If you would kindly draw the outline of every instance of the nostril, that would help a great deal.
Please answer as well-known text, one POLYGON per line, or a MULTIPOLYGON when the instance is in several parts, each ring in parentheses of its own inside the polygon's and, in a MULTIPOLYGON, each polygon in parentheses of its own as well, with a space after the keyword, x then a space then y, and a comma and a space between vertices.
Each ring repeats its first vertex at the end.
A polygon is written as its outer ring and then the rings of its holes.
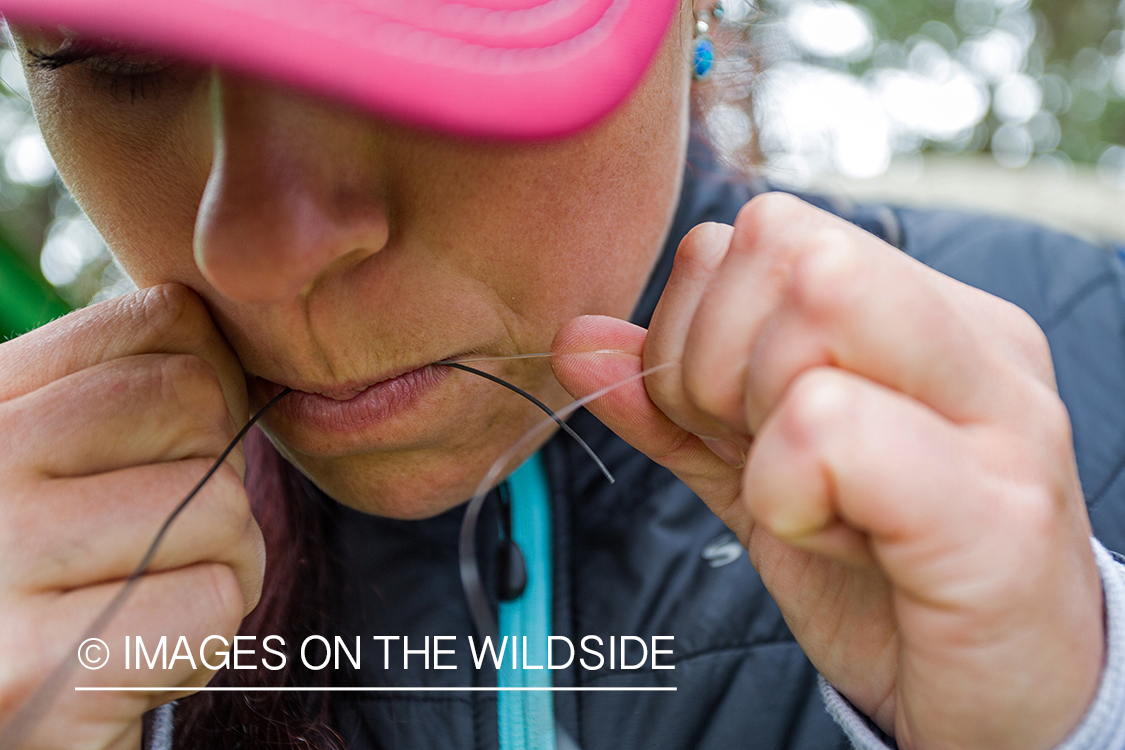
POLYGON ((196 264, 208 283, 227 298, 245 302, 283 302, 296 298, 325 275, 343 272, 345 267, 357 264, 367 257, 380 251, 386 244, 386 232, 371 231, 360 237, 356 232, 310 231, 308 227, 300 227, 279 220, 274 226, 243 231, 211 229, 196 236, 196 264))
POLYGON ((361 206, 354 200, 347 202, 348 210, 342 211, 339 205, 328 207, 308 185, 291 180, 279 194, 271 194, 260 188, 249 194, 244 191, 240 194, 220 186, 206 192, 197 217, 194 248, 196 265, 208 283, 224 296, 242 302, 285 302, 293 299, 312 286, 322 275, 335 273, 383 249, 389 240, 389 227, 385 209, 373 201, 361 206))
POLYGON ((246 302, 288 302, 312 287, 323 274, 332 274, 383 249, 389 239, 388 213, 382 190, 386 182, 371 142, 377 137, 367 119, 341 116, 340 110, 276 87, 216 72, 212 84, 214 136, 212 165, 196 217, 194 240, 195 263, 205 279, 219 293, 231 299, 246 302))

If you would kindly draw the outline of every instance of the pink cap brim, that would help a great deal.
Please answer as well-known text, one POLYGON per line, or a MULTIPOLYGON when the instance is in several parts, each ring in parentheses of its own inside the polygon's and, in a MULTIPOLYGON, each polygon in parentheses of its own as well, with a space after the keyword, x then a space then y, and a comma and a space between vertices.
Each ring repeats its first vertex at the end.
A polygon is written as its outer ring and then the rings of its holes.
POLYGON ((618 106, 639 82, 654 57, 680 0, 288 0, 0 0, 0 11, 12 22, 67 29, 159 49, 194 61, 209 62, 323 94, 400 121, 464 136, 528 139, 565 136, 591 124, 618 106))

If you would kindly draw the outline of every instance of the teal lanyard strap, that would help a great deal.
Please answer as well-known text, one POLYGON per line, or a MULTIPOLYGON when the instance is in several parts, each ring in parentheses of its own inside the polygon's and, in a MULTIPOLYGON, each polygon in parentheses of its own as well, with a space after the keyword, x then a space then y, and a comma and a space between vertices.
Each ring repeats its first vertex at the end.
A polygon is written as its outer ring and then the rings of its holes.
MULTIPOLYGON (((498 687, 551 687, 553 680, 547 665, 547 642, 551 633, 552 577, 552 530, 549 494, 542 459, 538 453, 531 457, 508 478, 511 502, 512 537, 524 555, 527 572, 527 587, 518 599, 499 604, 499 623, 501 642, 508 636, 506 659, 497 674, 498 687), (513 647, 517 649, 516 663, 513 669, 513 647)), ((499 750, 555 750, 555 727, 552 692, 545 690, 532 691, 499 691, 498 698, 499 750)))

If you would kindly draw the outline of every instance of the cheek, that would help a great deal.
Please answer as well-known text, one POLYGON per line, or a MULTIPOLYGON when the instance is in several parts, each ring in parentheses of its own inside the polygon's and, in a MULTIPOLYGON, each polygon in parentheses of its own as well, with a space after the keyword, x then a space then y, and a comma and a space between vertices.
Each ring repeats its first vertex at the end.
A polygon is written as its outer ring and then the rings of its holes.
POLYGON ((674 28, 641 87, 619 111, 587 133, 559 144, 555 155, 530 173, 526 194, 539 196, 534 211, 519 215, 518 234, 538 239, 540 248, 530 251, 535 272, 545 289, 568 289, 570 309, 555 319, 560 324, 577 314, 604 314, 626 319, 630 315, 664 242, 678 198, 688 134, 689 83, 680 42, 681 36, 674 28))
POLYGON ((192 238, 196 213, 211 165, 211 141, 204 73, 197 72, 153 100, 132 104, 115 100, 108 92, 95 90, 82 71, 68 71, 49 85, 37 84, 33 74, 28 82, 44 137, 65 183, 127 272, 142 287, 166 281, 196 282, 199 278, 192 256, 192 238))
MULTIPOLYGON (((571 296, 566 302, 566 318, 579 314, 604 314, 627 318, 659 251, 674 202, 679 164, 671 143, 642 154, 631 149, 632 143, 613 143, 570 158, 535 185, 529 186, 527 194, 536 196, 528 210, 516 214, 510 234, 532 278, 524 289, 537 289, 571 296), (660 159, 660 152, 670 155, 660 159)), ((525 303, 533 305, 542 298, 531 292, 525 303)))
POLYGON ((592 130, 565 141, 509 150, 499 159, 495 153, 465 167, 461 174, 474 177, 445 195, 456 195, 460 209, 450 214, 457 224, 445 227, 446 236, 461 235, 465 246, 479 249, 470 259, 472 276, 484 279, 517 314, 557 326, 579 314, 602 314, 628 318, 663 244, 676 205, 686 146, 688 115, 688 82, 674 50, 659 59, 645 84, 622 109, 592 130))
POLYGON ((424 236, 426 245, 435 249, 438 262, 455 266, 455 275, 476 279, 496 297, 500 307, 510 313, 509 330, 533 350, 548 345, 559 325, 580 314, 601 314, 628 317, 659 251, 675 200, 679 166, 674 142, 663 149, 668 155, 655 159, 652 150, 642 155, 604 139, 581 148, 535 150, 475 164, 462 161, 464 182, 452 177, 437 180, 442 187, 431 191, 429 199, 407 202, 420 215, 403 221, 424 236))

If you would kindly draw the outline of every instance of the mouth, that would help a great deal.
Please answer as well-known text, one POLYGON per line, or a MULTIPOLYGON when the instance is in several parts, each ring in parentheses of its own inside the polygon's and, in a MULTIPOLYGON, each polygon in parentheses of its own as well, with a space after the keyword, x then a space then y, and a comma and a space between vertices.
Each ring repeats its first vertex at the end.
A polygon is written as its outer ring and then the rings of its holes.
POLYGON ((296 396, 317 396, 340 402, 346 402, 371 389, 425 368, 438 365, 435 363, 415 368, 407 368, 366 379, 332 384, 317 384, 296 380, 285 382, 276 382, 257 376, 251 376, 250 381, 261 383, 262 391, 270 399, 287 387, 296 396))
POLYGON ((293 380, 282 383, 251 375, 247 381, 252 408, 259 408, 288 387, 292 391, 276 405, 267 416, 270 426, 283 431, 310 431, 327 435, 365 433, 391 422, 394 418, 406 415, 439 386, 452 371, 442 363, 466 356, 462 354, 420 366, 385 372, 367 379, 327 384, 293 380))

